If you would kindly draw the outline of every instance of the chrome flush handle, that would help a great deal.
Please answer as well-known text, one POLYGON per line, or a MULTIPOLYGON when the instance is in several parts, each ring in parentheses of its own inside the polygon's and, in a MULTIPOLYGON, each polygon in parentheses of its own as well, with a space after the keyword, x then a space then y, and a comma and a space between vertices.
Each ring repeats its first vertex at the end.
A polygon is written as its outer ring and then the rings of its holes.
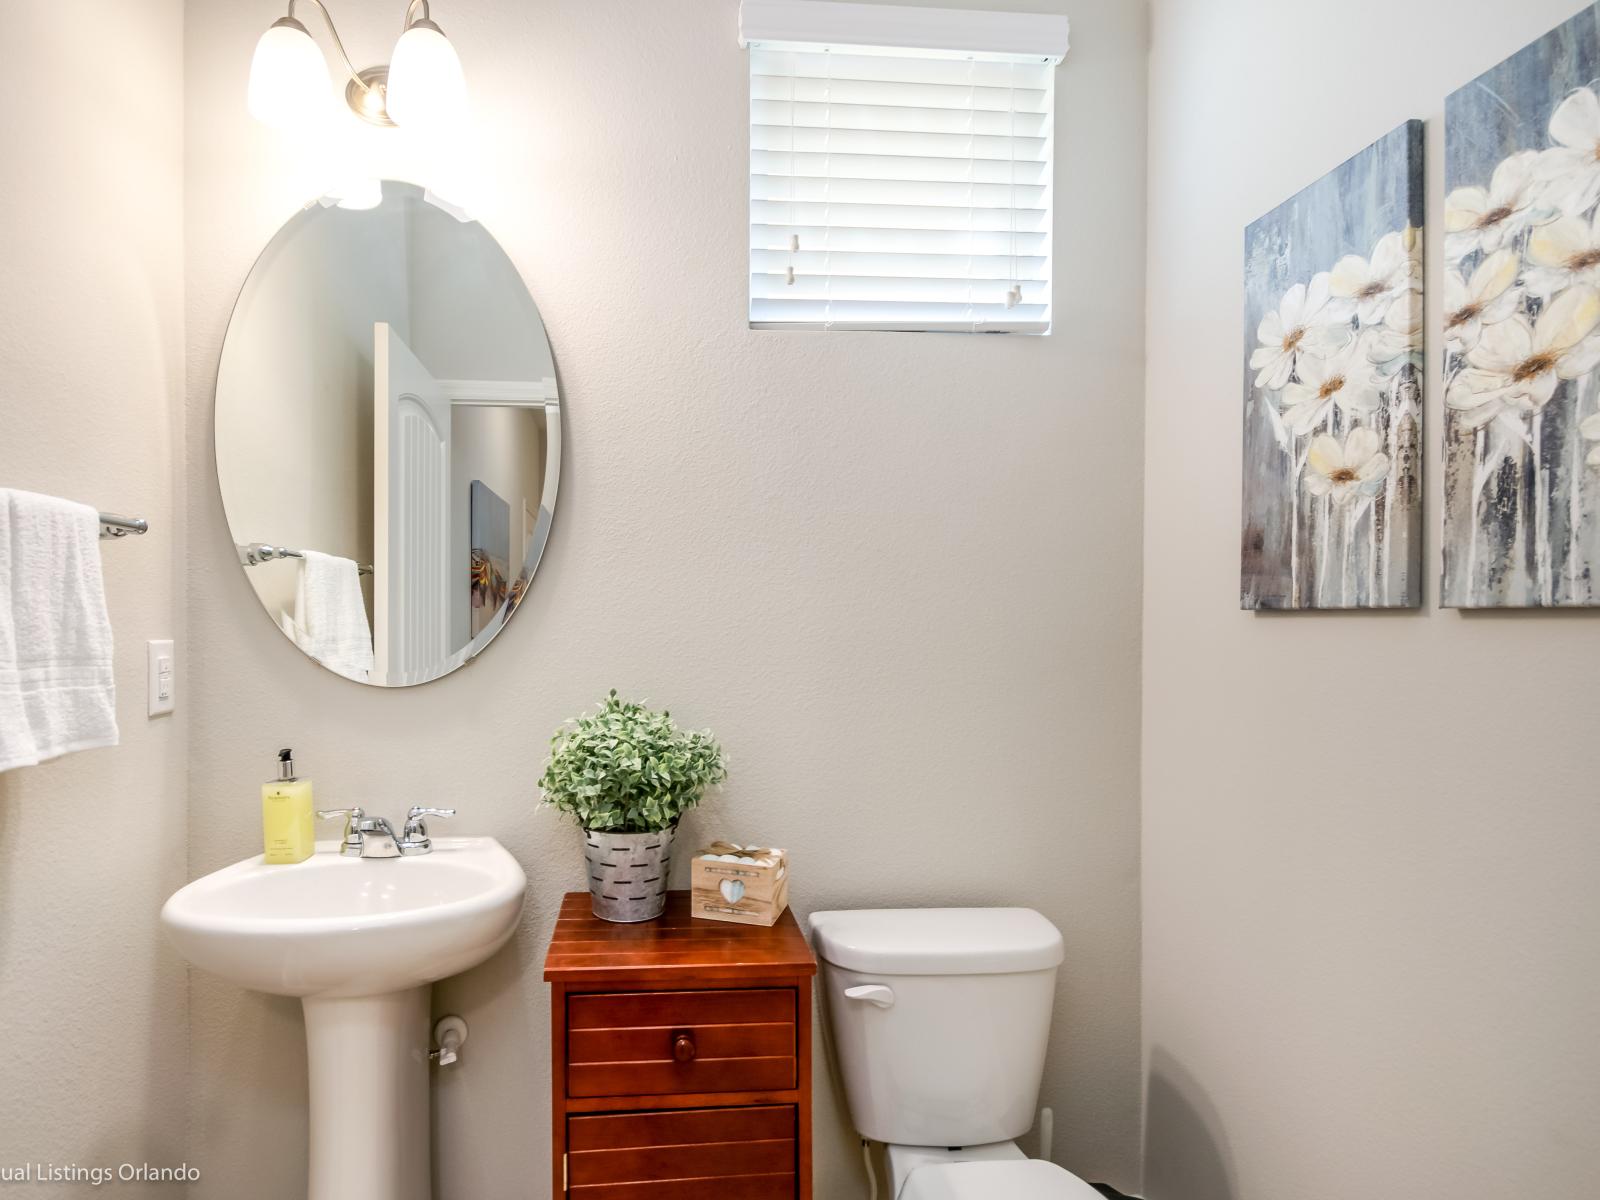
POLYGON ((867 1003, 882 1009, 891 1008, 895 1002, 895 994, 889 986, 878 984, 866 984, 845 989, 844 996, 848 999, 867 1003))

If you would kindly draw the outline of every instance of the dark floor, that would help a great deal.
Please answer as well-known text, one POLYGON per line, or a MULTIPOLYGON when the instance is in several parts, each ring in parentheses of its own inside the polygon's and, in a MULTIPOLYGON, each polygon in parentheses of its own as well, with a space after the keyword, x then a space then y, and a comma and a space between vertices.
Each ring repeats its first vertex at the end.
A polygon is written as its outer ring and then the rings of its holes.
POLYGON ((1110 1200, 1134 1200, 1110 1186, 1105 1184, 1092 1184, 1092 1186, 1110 1200))

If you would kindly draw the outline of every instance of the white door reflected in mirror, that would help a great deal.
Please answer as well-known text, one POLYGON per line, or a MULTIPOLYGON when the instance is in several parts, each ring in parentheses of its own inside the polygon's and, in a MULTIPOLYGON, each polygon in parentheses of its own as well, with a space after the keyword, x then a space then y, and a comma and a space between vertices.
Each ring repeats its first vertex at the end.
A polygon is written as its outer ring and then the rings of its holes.
POLYGON ((375 526, 374 611, 375 669, 382 679, 398 682, 423 681, 448 655, 449 540, 451 471, 451 408, 447 393, 388 324, 379 322, 375 330, 374 429, 374 522, 375 526))
POLYGON ((383 182, 381 204, 361 211, 316 201, 289 221, 263 252, 243 288, 225 339, 216 393, 215 434, 219 482, 228 521, 252 590, 274 623, 309 656, 349 679, 386 686, 416 685, 447 674, 480 653, 514 616, 538 565, 550 529, 559 476, 561 421, 553 358, 536 306, 511 261, 487 232, 408 183, 383 182))

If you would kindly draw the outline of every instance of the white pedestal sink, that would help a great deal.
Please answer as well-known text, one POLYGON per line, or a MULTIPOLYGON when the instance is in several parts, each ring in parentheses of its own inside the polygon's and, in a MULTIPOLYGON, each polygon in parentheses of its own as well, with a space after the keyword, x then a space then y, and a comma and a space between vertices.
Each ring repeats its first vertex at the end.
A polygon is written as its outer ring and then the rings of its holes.
POLYGON ((306 863, 268 866, 259 856, 225 868, 181 888, 162 908, 161 920, 180 952, 194 965, 250 989, 301 998, 307 1025, 310 1139, 308 1200, 430 1200, 429 1098, 430 984, 483 962, 506 942, 517 925, 527 881, 517 861, 493 838, 435 838, 431 854, 385 860, 340 857, 337 842, 321 842, 306 863))

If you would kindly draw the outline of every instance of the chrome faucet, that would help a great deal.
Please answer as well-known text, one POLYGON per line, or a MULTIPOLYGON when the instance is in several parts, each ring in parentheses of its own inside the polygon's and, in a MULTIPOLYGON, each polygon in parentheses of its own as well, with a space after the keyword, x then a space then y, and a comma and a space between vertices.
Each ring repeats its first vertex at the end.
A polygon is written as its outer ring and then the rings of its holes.
POLYGON ((358 858, 390 858, 428 854, 432 847, 425 820, 431 817, 454 817, 456 809, 413 806, 409 811, 399 836, 385 817, 368 817, 360 807, 320 810, 316 814, 321 819, 345 818, 345 825, 340 852, 342 856, 358 858))

